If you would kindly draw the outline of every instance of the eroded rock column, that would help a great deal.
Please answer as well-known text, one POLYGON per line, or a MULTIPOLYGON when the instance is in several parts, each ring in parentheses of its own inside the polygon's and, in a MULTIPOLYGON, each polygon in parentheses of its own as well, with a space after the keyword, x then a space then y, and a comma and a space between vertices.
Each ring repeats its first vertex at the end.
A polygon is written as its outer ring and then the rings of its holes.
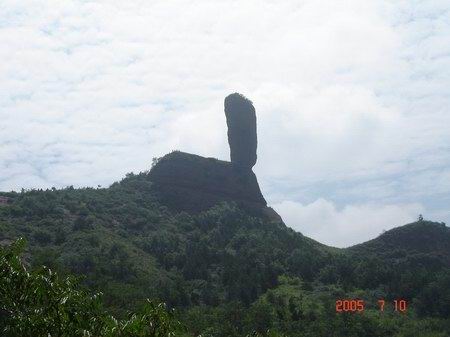
POLYGON ((228 129, 228 141, 230 148, 230 153, 231 161, 233 164, 251 169, 256 163, 257 159, 257 138, 256 115, 252 102, 240 94, 235 93, 226 97, 224 101, 226 118, 228 129))

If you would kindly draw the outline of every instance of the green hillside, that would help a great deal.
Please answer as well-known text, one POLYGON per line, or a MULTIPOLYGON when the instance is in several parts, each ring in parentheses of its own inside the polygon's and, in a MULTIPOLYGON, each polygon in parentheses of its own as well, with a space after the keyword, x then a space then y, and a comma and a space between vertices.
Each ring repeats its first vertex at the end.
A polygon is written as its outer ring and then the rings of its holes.
POLYGON ((256 331, 263 334, 298 336, 413 336, 418 331, 424 332, 421 336, 450 336, 449 318, 450 314, 449 229, 445 225, 423 221, 386 232, 377 239, 343 250, 327 247, 292 230, 279 221, 249 213, 234 203, 221 203, 207 210, 194 214, 174 211, 157 201, 148 172, 130 175, 108 188, 34 190, 1 194, 9 198, 9 204, 0 206, 0 242, 4 245, 21 236, 28 241, 25 260, 32 268, 45 265, 62 274, 83 275, 82 283, 93 291, 102 291, 106 308, 117 317, 125 317, 127 311, 137 309, 147 298, 165 302, 176 309, 180 319, 187 327, 189 336, 243 336, 256 331), (381 317, 374 304, 378 298, 403 298, 411 304, 407 315, 390 312, 381 317), (335 301, 340 298, 363 298, 369 303, 364 314, 335 314, 335 301))
POLYGON ((350 252, 375 256, 389 260, 400 260, 405 257, 418 256, 426 256, 439 262, 450 268, 450 228, 443 223, 439 223, 421 220, 420 221, 395 228, 384 233, 377 238, 369 241, 349 248, 350 252))
POLYGON ((104 291, 111 306, 118 308, 132 307, 135 299, 148 297, 161 299, 175 306, 187 306, 199 304, 215 305, 224 301, 239 300, 246 304, 252 302, 269 288, 276 286, 278 276, 288 271, 311 281, 317 272, 325 263, 329 254, 326 247, 288 228, 283 224, 250 216, 232 204, 221 204, 197 215, 190 215, 186 213, 173 213, 155 201, 147 173, 132 175, 106 189, 75 189, 70 187, 62 190, 36 190, 19 193, 8 193, 13 203, 0 208, 0 240, 9 240, 23 236, 28 242, 30 262, 34 265, 44 264, 61 271, 86 275, 86 283, 90 286, 104 291))

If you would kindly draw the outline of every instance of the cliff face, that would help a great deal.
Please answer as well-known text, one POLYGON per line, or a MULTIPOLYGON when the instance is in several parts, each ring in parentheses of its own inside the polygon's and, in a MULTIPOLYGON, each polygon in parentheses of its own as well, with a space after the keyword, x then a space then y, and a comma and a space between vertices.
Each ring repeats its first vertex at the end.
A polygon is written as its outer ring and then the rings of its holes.
POLYGON ((161 158, 149 173, 149 178, 153 184, 153 188, 159 200, 171 209, 193 213, 203 211, 221 202, 234 202, 247 210, 264 216, 276 222, 282 221, 276 212, 269 208, 261 192, 255 175, 252 170, 257 160, 257 154, 256 113, 251 101, 239 94, 235 93, 226 97, 224 103, 228 129, 228 139, 230 147, 231 162, 222 161, 212 158, 207 158, 177 151, 171 153, 161 158))
POLYGON ((150 172, 149 176, 159 200, 169 207, 180 211, 197 212, 207 209, 222 201, 235 202, 246 208, 261 209, 266 207, 266 201, 262 195, 255 175, 251 170, 234 165, 230 162, 221 161, 213 158, 208 158, 177 151, 162 157, 150 172))

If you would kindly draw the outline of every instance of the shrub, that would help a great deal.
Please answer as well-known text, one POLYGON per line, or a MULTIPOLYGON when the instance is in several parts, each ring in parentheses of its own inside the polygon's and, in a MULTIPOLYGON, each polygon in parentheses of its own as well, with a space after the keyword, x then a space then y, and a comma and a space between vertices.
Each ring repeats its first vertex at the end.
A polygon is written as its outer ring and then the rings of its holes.
POLYGON ((51 243, 52 239, 52 238, 51 234, 45 231, 37 230, 33 235, 34 239, 39 243, 42 245, 45 245, 51 243))
POLYGON ((0 335, 7 337, 50 336, 70 337, 75 336, 117 337, 127 336, 152 337, 167 337, 178 336, 180 329, 180 324, 174 317, 174 313, 165 309, 165 304, 155 304, 149 300, 139 313, 131 314, 128 319, 118 320, 104 310, 101 301, 101 293, 91 295, 79 287, 76 280, 72 277, 61 278, 49 269, 44 267, 30 273, 21 262, 20 255, 24 247, 24 240, 19 240, 11 245, 0 249, 0 335))

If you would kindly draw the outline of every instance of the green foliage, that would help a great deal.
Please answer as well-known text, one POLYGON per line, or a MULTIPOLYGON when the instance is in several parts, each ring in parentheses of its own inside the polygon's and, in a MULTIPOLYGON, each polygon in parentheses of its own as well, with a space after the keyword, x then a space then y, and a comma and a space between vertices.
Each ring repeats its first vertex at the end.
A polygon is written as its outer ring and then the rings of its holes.
MULTIPOLYGON (((450 264, 449 229, 445 225, 422 221, 387 232, 370 242, 343 250, 326 247, 280 224, 248 213, 233 203, 223 203, 199 214, 175 213, 157 201, 146 173, 130 174, 124 179, 108 188, 34 190, 7 194, 12 203, 0 209, 0 241, 25 237, 29 243, 24 261, 32 266, 33 272, 27 271, 19 259, 12 258, 19 252, 18 244, 2 251, 2 273, 5 261, 13 267, 18 287, 2 278, 0 291, 9 309, 16 308, 16 319, 24 319, 17 326, 47 329, 56 312, 61 312, 61 320, 77 316, 71 324, 80 324, 77 328, 102 336, 113 329, 124 336, 138 336, 140 331, 149 334, 147 322, 161 320, 172 323, 173 314, 162 306, 148 304, 145 299, 151 298, 177 308, 179 319, 188 326, 188 336, 221 336, 226 337, 265 336, 337 337, 350 336, 450 336, 449 319, 450 287, 447 269, 450 264), (335 299, 349 297, 363 298, 374 304, 378 298, 405 298, 411 306, 407 316, 399 316, 391 313, 381 316, 373 304, 363 315, 347 314, 337 315, 334 309, 335 299), (103 293, 102 302, 83 288, 103 293), (28 292, 33 286, 42 289, 35 294, 28 292), (134 317, 128 311, 143 307, 134 317), (64 275, 82 275, 78 281, 64 275), (66 297, 73 298, 62 305, 59 300, 66 297)), ((11 312, 1 312, 2 327, 7 323, 13 328, 11 312)))
POLYGON ((34 233, 34 238, 39 244, 44 245, 51 243, 52 239, 52 238, 51 234, 45 231, 39 230, 34 233))
POLYGON ((130 315, 129 319, 119 320, 107 314, 100 301, 100 294, 91 295, 77 285, 77 280, 71 277, 61 278, 49 269, 44 267, 34 271, 29 272, 20 259, 20 255, 24 247, 24 240, 18 240, 13 245, 0 249, 0 327, 3 335, 12 337, 41 336, 94 336, 98 337, 129 336, 167 337, 176 336, 180 329, 180 325, 171 311, 167 311, 162 303, 157 305, 148 301, 139 313, 130 315))
POLYGON ((432 316, 430 317, 450 318, 450 271, 447 270, 437 275, 436 280, 426 285, 417 298, 417 302, 416 302, 418 313, 423 317, 432 316))

